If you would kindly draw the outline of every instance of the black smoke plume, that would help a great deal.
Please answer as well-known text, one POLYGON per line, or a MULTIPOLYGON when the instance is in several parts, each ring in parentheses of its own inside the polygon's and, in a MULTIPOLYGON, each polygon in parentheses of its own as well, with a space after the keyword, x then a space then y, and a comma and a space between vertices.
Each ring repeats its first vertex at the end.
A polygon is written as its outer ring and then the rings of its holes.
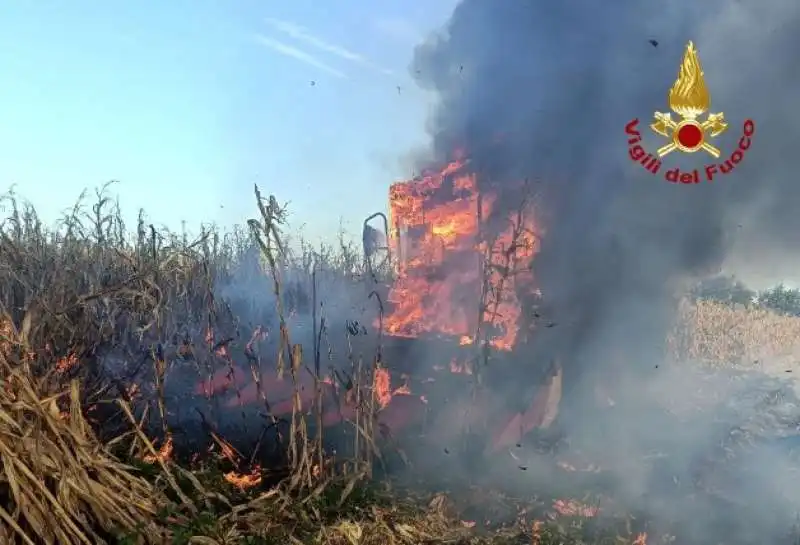
MULTIPOLYGON (((421 86, 435 92, 439 100, 428 126, 436 161, 449 159, 454 149, 464 149, 481 181, 501 188, 521 179, 532 180, 541 196, 546 234, 534 265, 539 284, 557 323, 545 345, 565 356, 565 384, 574 386, 590 370, 598 370, 623 352, 633 381, 651 380, 664 354, 661 345, 674 315, 674 296, 685 283, 719 271, 733 261, 755 267, 763 257, 795 252, 800 238, 800 186, 797 175, 800 126, 796 101, 800 93, 800 4, 788 0, 676 2, 562 0, 462 0, 444 27, 416 49, 412 70, 421 86), (654 151, 666 142, 649 131, 654 111, 669 112, 667 98, 689 39, 695 42, 711 95, 711 112, 724 112, 730 126, 714 143, 724 152, 719 161, 704 153, 667 155, 656 177, 630 160, 625 125, 637 117, 647 150, 654 151), (687 171, 725 160, 737 146, 746 119, 753 119, 756 128, 749 151, 732 173, 692 185, 665 182, 663 174, 675 166, 687 171)), ((638 434, 670 434, 666 427, 655 433, 639 415, 621 414, 615 425, 631 429, 612 433, 598 448, 627 460, 638 434)), ((688 460, 706 429, 682 443, 688 460)), ((575 411, 584 428, 594 425, 589 408, 575 411)), ((658 386, 674 395, 679 385, 658 386)), ((569 403, 575 407, 584 396, 574 396, 569 403)))
MULTIPOLYGON (((457 148, 464 148, 484 183, 502 184, 519 179, 533 179, 546 207, 546 238, 535 264, 539 282, 562 325, 563 341, 578 359, 588 349, 596 359, 598 344, 623 335, 628 351, 653 349, 654 336, 663 337, 668 299, 678 281, 719 270, 737 241, 737 229, 746 233, 748 241, 791 249, 800 225, 800 195, 793 149, 800 137, 794 100, 800 90, 795 36, 800 28, 800 7, 788 1, 643 3, 625 0, 611 4, 576 0, 553 3, 530 0, 463 0, 443 30, 416 50, 413 70, 422 86, 437 91, 440 101, 429 126, 436 158, 445 159, 457 148), (711 111, 724 111, 730 124, 728 132, 716 140, 725 160, 737 145, 745 118, 756 121, 756 134, 743 162, 732 173, 695 185, 671 184, 662 177, 668 168, 699 169, 715 160, 707 154, 667 156, 657 177, 629 160, 624 126, 635 117, 650 152, 663 144, 648 129, 654 110, 668 111, 667 97, 689 39, 696 43, 712 98, 711 111), (632 337, 639 337, 643 346, 631 346, 632 337), (739 225, 745 215, 748 219, 744 230, 739 225)), ((742 247, 750 260, 758 260, 759 246, 742 247)))

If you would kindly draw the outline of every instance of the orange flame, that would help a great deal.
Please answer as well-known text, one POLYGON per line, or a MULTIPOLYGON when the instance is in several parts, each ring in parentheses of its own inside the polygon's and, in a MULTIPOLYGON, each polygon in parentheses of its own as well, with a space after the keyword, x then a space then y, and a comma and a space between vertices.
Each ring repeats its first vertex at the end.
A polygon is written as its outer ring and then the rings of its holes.
POLYGON ((391 402, 392 396, 390 381, 390 376, 388 370, 384 368, 376 368, 374 374, 374 386, 373 384, 375 398, 381 408, 385 408, 391 402))
POLYGON ((56 368, 58 372, 66 372, 73 368, 79 363, 79 359, 74 353, 70 353, 70 354, 66 356, 59 359, 56 363, 56 368))
MULTIPOLYGON (((248 373, 229 359, 227 367, 218 370, 196 384, 194 394, 210 397, 216 395, 228 395, 225 406, 236 407, 253 403, 263 403, 263 392, 268 396, 272 416, 291 415, 298 398, 303 405, 309 405, 315 402, 317 387, 321 387, 324 393, 321 409, 323 413, 322 426, 333 426, 355 418, 360 402, 356 395, 357 389, 352 387, 344 388, 333 375, 320 376, 318 383, 310 373, 298 373, 296 384, 286 376, 282 377, 259 373, 251 367, 248 373)), ((387 368, 379 367, 374 370, 372 381, 372 393, 380 411, 379 422, 391 428, 398 428, 421 416, 427 399, 413 393, 407 376, 401 376, 405 383, 392 387, 390 374, 387 368), (395 397, 405 398, 398 403, 392 403, 395 397)), ((237 464, 243 458, 231 445, 212 432, 213 444, 212 449, 218 451, 219 455, 237 464)), ((250 340, 254 342, 264 337, 268 332, 258 329, 250 340)), ((251 353, 248 357, 258 357, 251 353)))
POLYGON ((151 454, 148 454, 143 457, 143 461, 149 464, 153 464, 159 461, 166 461, 170 459, 173 451, 173 440, 171 436, 168 436, 163 444, 159 449, 155 455, 151 454))
POLYGON ((396 336, 415 337, 425 334, 441 334, 458 337, 461 345, 473 344, 480 320, 492 324, 493 331, 488 335, 490 344, 499 349, 510 350, 517 339, 520 306, 515 291, 518 281, 519 263, 530 259, 538 250, 535 226, 531 218, 513 213, 490 245, 485 240, 485 219, 491 217, 498 196, 479 192, 476 176, 466 171, 467 162, 459 160, 449 164, 441 171, 410 182, 395 183, 390 189, 390 224, 389 243, 393 253, 398 258, 396 276, 388 298, 392 308, 385 321, 386 332, 396 336), (481 268, 485 269, 489 287, 483 302, 487 310, 479 314, 484 277, 481 268))
POLYGON ((226 473, 223 476, 226 481, 242 490, 254 487, 261 483, 262 479, 260 467, 256 466, 250 473, 244 473, 244 474, 233 471, 226 473))

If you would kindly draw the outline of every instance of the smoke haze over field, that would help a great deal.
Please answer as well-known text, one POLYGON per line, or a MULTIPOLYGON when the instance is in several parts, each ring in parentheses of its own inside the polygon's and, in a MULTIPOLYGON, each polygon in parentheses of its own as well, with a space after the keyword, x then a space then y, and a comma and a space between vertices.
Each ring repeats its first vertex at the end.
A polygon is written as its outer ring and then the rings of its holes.
MULTIPOLYGON (((498 184, 528 178, 536 181, 542 198, 546 235, 534 265, 539 283, 560 324, 553 343, 568 359, 596 365, 621 345, 640 368, 650 371, 674 310, 670 302, 676 287, 698 276, 745 266, 746 276, 757 277, 760 260, 773 265, 783 252, 796 252, 800 222, 800 196, 794 147, 800 139, 800 120, 794 103, 800 92, 800 75, 797 71, 800 5, 789 0, 688 2, 594 2, 587 0, 566 0, 558 3, 530 0, 462 0, 441 32, 417 47, 412 68, 420 85, 437 93, 440 101, 429 123, 433 155, 438 162, 449 159, 454 149, 463 148, 483 181, 498 184), (665 183, 663 174, 668 168, 699 169, 714 160, 706 154, 667 156, 659 176, 652 176, 628 159, 625 124, 637 117, 649 152, 664 144, 648 130, 654 111, 668 111, 667 98, 689 39, 695 42, 711 96, 711 112, 725 112, 729 131, 714 140, 726 159, 736 146, 746 118, 755 120, 756 130, 752 145, 735 171, 712 182, 688 186, 665 183)), ((620 447, 605 447, 624 457, 636 438, 617 431, 620 447)))

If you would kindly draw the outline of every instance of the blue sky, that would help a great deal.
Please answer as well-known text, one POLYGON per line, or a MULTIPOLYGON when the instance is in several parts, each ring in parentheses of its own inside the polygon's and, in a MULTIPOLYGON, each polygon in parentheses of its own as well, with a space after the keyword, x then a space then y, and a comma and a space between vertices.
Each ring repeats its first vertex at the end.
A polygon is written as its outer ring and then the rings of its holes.
POLYGON ((191 230, 210 220, 226 226, 254 215, 253 182, 290 204, 293 226, 305 225, 304 233, 314 240, 334 233, 343 217, 349 230, 357 234, 363 215, 385 209, 388 184, 410 174, 409 152, 426 145, 425 120, 433 99, 414 87, 408 69, 414 45, 445 22, 457 0, 388 0, 369 2, 350 0, 140 0, 136 2, 73 0, 15 1, 0 4, 0 190, 12 186, 35 205, 46 220, 53 221, 85 188, 92 189, 111 179, 121 180, 114 188, 129 219, 143 206, 153 221, 178 229, 184 219, 191 230))

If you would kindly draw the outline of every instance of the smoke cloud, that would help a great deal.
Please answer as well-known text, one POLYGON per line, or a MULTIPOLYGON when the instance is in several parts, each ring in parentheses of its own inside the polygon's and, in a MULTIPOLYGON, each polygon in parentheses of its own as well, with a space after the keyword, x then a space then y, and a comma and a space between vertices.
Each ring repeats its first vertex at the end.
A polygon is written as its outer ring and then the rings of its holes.
POLYGON ((514 0, 465 0, 458 5, 444 30, 416 50, 413 70, 422 86, 438 91, 440 101, 429 127, 436 156, 443 160, 457 148, 465 148, 482 180, 497 184, 527 178, 535 180, 547 206, 546 237, 535 267, 542 288, 569 328, 570 346, 596 348, 591 342, 599 335, 631 335, 623 316, 634 316, 641 329, 641 313, 630 310, 645 305, 655 332, 664 333, 652 303, 661 302, 685 278, 720 270, 732 250, 743 215, 747 215, 746 241, 759 241, 736 249, 756 261, 761 246, 792 248, 799 225, 800 187, 796 184, 791 146, 800 133, 792 101, 800 87, 794 67, 797 56, 794 46, 800 8, 785 0, 753 4, 730 2, 647 4, 625 1, 603 6, 579 0, 551 4, 514 0), (715 161, 706 154, 665 158, 660 175, 653 176, 629 160, 624 126, 637 117, 648 150, 664 145, 647 129, 655 110, 668 111, 667 99, 688 39, 696 43, 712 98, 712 111, 724 111, 730 124, 728 132, 716 140, 725 157, 736 147, 745 118, 756 120, 756 134, 743 162, 732 173, 692 186, 664 182, 663 172, 676 165, 687 171, 715 161))
MULTIPOLYGON (((794 147, 800 138, 796 98, 800 93, 800 75, 797 71, 800 5, 790 0, 681 2, 620 2, 507 0, 462 0, 443 29, 416 49, 412 69, 420 86, 438 93, 439 101, 428 127, 436 160, 449 160, 454 149, 464 149, 483 182, 500 186, 522 179, 534 180, 545 207, 543 248, 534 263, 538 282, 558 322, 546 347, 566 355, 566 385, 578 383, 587 368, 598 369, 621 349, 635 368, 628 376, 648 395, 674 395, 679 388, 674 378, 654 378, 656 358, 673 314, 673 295, 682 284, 737 262, 753 266, 763 257, 794 250, 800 230, 800 192, 794 147), (695 42, 711 96, 711 112, 724 112, 730 128, 714 142, 724 153, 718 162, 706 154, 668 156, 656 177, 629 159, 625 124, 637 117, 647 150, 654 151, 665 142, 648 130, 654 111, 668 112, 667 97, 689 39, 695 42), (672 184, 663 179, 664 171, 679 166, 684 172, 725 160, 736 147, 746 118, 755 121, 756 130, 750 150, 732 173, 695 185, 672 184), (656 394, 642 386, 648 381, 661 380, 656 394)), ((614 434, 620 446, 603 445, 607 453, 622 455, 648 428, 628 415, 616 423, 639 427, 614 434)), ((579 410, 573 426, 587 428, 586 410, 579 410)), ((699 427, 691 441, 709 430, 699 427)), ((692 442, 683 435, 687 452, 692 442)))

